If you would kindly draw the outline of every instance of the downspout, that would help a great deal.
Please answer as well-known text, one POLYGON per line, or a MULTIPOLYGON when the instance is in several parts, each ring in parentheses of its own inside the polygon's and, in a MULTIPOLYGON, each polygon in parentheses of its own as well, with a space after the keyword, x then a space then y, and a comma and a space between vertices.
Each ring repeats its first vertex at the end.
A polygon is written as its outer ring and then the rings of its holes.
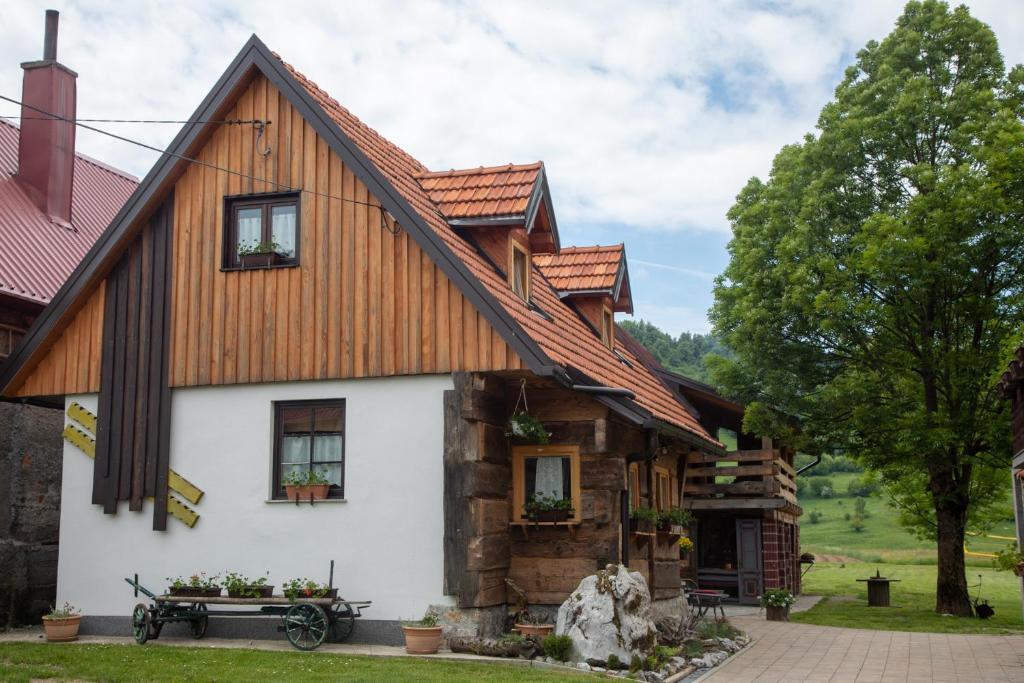
POLYGON ((822 455, 815 455, 815 459, 810 463, 796 470, 796 475, 799 476, 804 472, 816 466, 820 463, 822 459, 822 455))
MULTIPOLYGON (((646 429, 646 446, 644 452, 628 454, 626 458, 627 470, 627 487, 620 495, 620 517, 621 521, 620 558, 620 563, 628 568, 629 564, 630 522, 630 503, 628 486, 629 472, 629 464, 644 462, 649 463, 657 458, 658 440, 658 431, 654 429, 646 429)), ((653 488, 649 485, 649 492, 653 492, 653 488)), ((651 474, 654 468, 648 468, 651 474)))

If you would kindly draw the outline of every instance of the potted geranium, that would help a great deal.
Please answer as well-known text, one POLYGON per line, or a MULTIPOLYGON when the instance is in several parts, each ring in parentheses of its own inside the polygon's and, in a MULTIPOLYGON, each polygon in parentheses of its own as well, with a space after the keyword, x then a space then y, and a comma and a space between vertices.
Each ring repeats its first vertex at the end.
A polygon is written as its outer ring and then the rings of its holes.
POLYGON ((632 510, 630 514, 633 532, 649 534, 653 534, 660 518, 660 514, 656 509, 648 507, 639 507, 632 510))
POLYGON ((795 602, 795 598, 793 594, 790 590, 783 588, 767 589, 760 598, 761 606, 765 608, 766 612, 767 620, 774 621, 788 621, 789 610, 791 605, 795 602))
POLYGON ((515 624, 515 628, 522 636, 527 637, 534 636, 542 639, 552 633, 554 629, 554 625, 550 623, 544 615, 531 613, 527 611, 520 615, 515 624))
POLYGON ((658 532, 665 534, 679 536, 683 534, 685 529, 693 522, 693 514, 687 510, 681 508, 675 507, 660 513, 658 520, 658 532))
POLYGON ((402 629, 405 640, 407 654, 436 654, 442 641, 442 628, 438 623, 437 615, 427 613, 419 620, 402 622, 402 629))
POLYGON ((306 599, 319 599, 324 598, 335 599, 337 596, 337 588, 332 588, 328 585, 304 578, 296 578, 285 582, 283 585, 283 595, 291 601, 306 599))
POLYGON ((514 414, 509 421, 509 430, 506 435, 512 437, 529 444, 543 445, 549 443, 550 435, 546 430, 540 420, 524 412, 519 412, 514 414))
POLYGON ((42 617, 44 631, 48 642, 67 642, 77 640, 82 616, 79 610, 66 601, 61 608, 53 607, 50 612, 42 617))
POLYGON ((251 579, 243 575, 232 572, 225 573, 223 584, 229 598, 249 598, 272 597, 274 585, 267 585, 268 577, 264 576, 257 579, 251 579))
POLYGON ((524 505, 526 517, 531 521, 540 522, 562 522, 568 520, 574 513, 571 498, 559 498, 541 494, 530 496, 524 505))
POLYGON ((220 597, 221 589, 218 576, 208 577, 204 571, 189 576, 188 578, 178 577, 172 578, 168 576, 167 580, 171 583, 167 592, 172 596, 179 597, 220 597))
POLYGON ((239 245, 238 252, 239 262, 243 268, 264 268, 279 264, 284 249, 278 243, 271 241, 255 242, 239 245))
POLYGON ((311 467, 308 471, 291 472, 283 481, 288 499, 296 502, 308 500, 322 500, 328 497, 330 484, 326 476, 311 467))

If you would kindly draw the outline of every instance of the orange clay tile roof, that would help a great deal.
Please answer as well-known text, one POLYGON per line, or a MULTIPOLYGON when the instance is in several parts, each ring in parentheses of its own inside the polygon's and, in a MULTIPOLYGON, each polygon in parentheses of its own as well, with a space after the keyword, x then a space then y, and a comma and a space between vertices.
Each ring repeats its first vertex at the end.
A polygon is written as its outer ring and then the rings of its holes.
POLYGON ((616 348, 631 364, 624 363, 601 342, 574 311, 561 301, 554 290, 540 277, 531 289, 534 303, 551 316, 550 321, 529 308, 524 301, 514 294, 505 279, 467 242, 455 233, 416 178, 429 172, 422 164, 366 125, 315 84, 282 60, 283 64, 324 111, 376 166, 417 212, 428 226, 440 236, 448 248, 465 263, 471 272, 489 291, 511 316, 555 363, 576 368, 604 385, 627 388, 635 393, 637 403, 659 418, 719 447, 720 443, 712 438, 661 382, 627 349, 621 346, 616 348))
POLYGON ((624 246, 620 245, 580 247, 563 247, 558 254, 534 254, 533 261, 556 290, 563 291, 600 290, 610 290, 614 288, 616 279, 623 258, 624 246))
POLYGON ((541 161, 532 164, 518 165, 509 164, 502 166, 416 174, 415 179, 448 220, 524 215, 542 168, 541 161))

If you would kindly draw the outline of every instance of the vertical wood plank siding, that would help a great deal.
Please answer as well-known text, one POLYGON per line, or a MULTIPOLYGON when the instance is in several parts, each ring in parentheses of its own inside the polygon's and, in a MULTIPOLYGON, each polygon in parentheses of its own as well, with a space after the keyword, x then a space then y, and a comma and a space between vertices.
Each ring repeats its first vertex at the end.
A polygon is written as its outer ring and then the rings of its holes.
POLYGON ((94 465, 93 503, 102 504, 107 514, 116 513, 119 501, 128 501, 130 510, 141 510, 143 497, 152 495, 155 499, 153 529, 166 529, 166 504, 168 472, 170 389, 167 379, 169 349, 165 332, 169 325, 171 284, 173 197, 156 211, 107 278, 104 295, 102 363, 100 377, 96 456, 94 465))
MULTIPOLYGON (((376 198, 271 83, 259 75, 223 118, 266 119, 272 121, 257 146, 272 150, 266 158, 256 153, 256 131, 244 126, 219 126, 193 157, 271 182, 264 182, 194 164, 187 167, 175 184, 168 283, 170 317, 163 332, 170 348, 165 372, 171 387, 523 368, 520 358, 403 229, 396 236, 383 228, 379 208, 321 196, 325 194, 375 205, 376 198), (222 272, 224 196, 286 189, 277 183, 320 193, 300 195, 300 263, 299 267, 222 272)), ((105 301, 119 294, 106 288, 119 279, 112 273, 76 314, 55 343, 14 394, 18 396, 52 396, 100 391, 105 315, 105 301)), ((113 354, 109 363, 131 362, 135 375, 120 374, 119 392, 152 386, 152 366, 139 364, 139 359, 113 354)), ((154 472, 141 472, 146 495, 158 485, 154 472)), ((128 250, 140 259, 146 251, 141 241, 128 250)), ((150 426, 138 437, 147 445, 152 437, 150 426)), ((133 488, 135 483, 127 473, 124 487, 133 488)), ((122 290, 124 308, 129 306, 127 289, 122 290)))
POLYGON ((307 193, 300 197, 300 263, 299 267, 222 272, 223 226, 223 196, 286 189, 272 183, 375 204, 377 199, 268 81, 259 76, 224 117, 272 120, 258 146, 272 149, 267 158, 255 153, 255 132, 247 127, 225 126, 216 131, 198 155, 203 160, 273 181, 269 184, 194 165, 187 169, 176 185, 170 372, 171 386, 181 386, 395 375, 466 370, 520 369, 520 359, 404 231, 394 235, 383 229, 378 208, 307 193))

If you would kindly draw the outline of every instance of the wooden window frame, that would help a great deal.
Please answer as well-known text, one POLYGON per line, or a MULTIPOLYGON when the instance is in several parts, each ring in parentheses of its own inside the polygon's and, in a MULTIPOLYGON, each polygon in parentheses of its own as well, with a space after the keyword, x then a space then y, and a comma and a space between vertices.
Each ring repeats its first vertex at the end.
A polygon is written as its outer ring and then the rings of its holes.
POLYGON ((246 270, 295 267, 300 264, 301 226, 301 192, 292 191, 224 196, 222 236, 222 271, 246 270), (271 241, 272 231, 272 211, 275 206, 295 206, 295 255, 291 258, 281 258, 277 264, 255 267, 243 267, 237 255, 237 222, 236 217, 239 210, 249 208, 261 208, 261 242, 271 241))
POLYGON ((614 311, 608 306, 603 306, 601 317, 601 332, 602 340, 610 349, 614 347, 614 311))
POLYGON ((629 464, 628 481, 628 487, 630 503, 630 509, 635 510, 642 506, 642 495, 639 463, 634 463, 629 464))
POLYGON ((673 502, 672 481, 673 477, 671 471, 668 467, 661 465, 654 465, 654 473, 655 489, 652 493, 652 506, 660 512, 668 511, 673 506, 673 502))
POLYGON ((0 359, 5 359, 11 355, 20 341, 28 330, 12 325, 0 323, 0 354, 0 359), (6 343, 6 354, 3 350, 6 343))
POLYGON ((513 489, 512 522, 529 522, 525 515, 525 457, 570 457, 571 496, 574 514, 565 524, 578 524, 581 518, 580 455, 578 445, 531 445, 512 447, 513 489))
MULTIPOLYGON (((346 400, 342 398, 331 399, 285 400, 272 402, 273 420, 273 443, 271 500, 288 500, 281 478, 281 446, 283 435, 283 424, 282 420, 283 408, 306 407, 312 410, 318 407, 341 407, 341 432, 342 439, 341 462, 341 485, 332 485, 328 493, 328 499, 344 499, 347 441, 347 421, 346 400)), ((309 458, 312 467, 316 431, 314 420, 313 425, 314 429, 310 433, 311 438, 309 458)), ((320 434, 336 434, 336 432, 320 432, 320 434)))
POLYGON ((509 242, 510 246, 509 251, 509 260, 508 269, 509 285, 513 292, 515 294, 527 302, 530 302, 531 268, 531 255, 530 250, 519 243, 513 237, 509 236, 509 242), (516 292, 515 279, 515 256, 517 252, 522 253, 524 258, 523 283, 523 296, 516 292))

